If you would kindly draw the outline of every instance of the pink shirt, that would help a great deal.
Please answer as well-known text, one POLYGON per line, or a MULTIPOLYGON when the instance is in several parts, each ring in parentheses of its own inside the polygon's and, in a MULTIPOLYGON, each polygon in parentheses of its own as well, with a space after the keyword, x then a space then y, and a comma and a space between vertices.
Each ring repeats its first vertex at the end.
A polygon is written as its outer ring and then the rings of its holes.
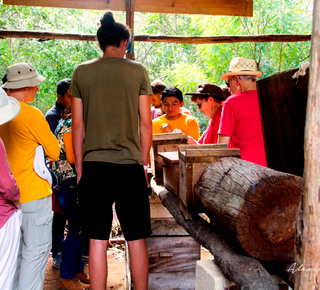
POLYGON ((198 141, 198 144, 216 144, 218 139, 218 132, 220 121, 222 109, 222 105, 216 112, 213 117, 210 121, 208 128, 206 129, 198 141))
POLYGON ((0 138, 0 228, 4 227, 3 226, 15 211, 18 209, 12 203, 18 201, 20 196, 20 192, 15 179, 12 174, 8 163, 4 145, 0 138))
POLYGON ((263 166, 267 166, 265 152, 259 108, 257 90, 250 90, 235 95, 231 95, 224 103, 222 113, 218 134, 225 135, 231 137, 229 148, 240 148, 241 159, 249 161, 263 166))
POLYGON ((152 120, 163 115, 163 114, 160 108, 157 108, 151 107, 151 114, 152 120))

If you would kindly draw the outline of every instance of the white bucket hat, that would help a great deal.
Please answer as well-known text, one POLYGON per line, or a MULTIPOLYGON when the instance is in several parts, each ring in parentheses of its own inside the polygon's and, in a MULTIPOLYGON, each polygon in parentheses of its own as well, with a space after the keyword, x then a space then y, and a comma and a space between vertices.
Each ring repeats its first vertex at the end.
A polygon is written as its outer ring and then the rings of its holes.
POLYGON ((239 75, 244 75, 260 77, 262 73, 261 71, 256 71, 255 68, 255 61, 250 59, 247 59, 242 57, 238 57, 231 60, 229 68, 229 72, 225 74, 221 77, 221 80, 226 81, 228 81, 228 77, 230 76, 239 75))
POLYGON ((35 150, 35 155, 33 165, 34 170, 40 178, 47 180, 52 187, 54 188, 58 185, 58 181, 57 178, 54 173, 49 164, 49 162, 45 157, 44 148, 40 145, 38 145, 35 150))
POLYGON ((18 101, 14 98, 8 96, 2 88, 0 88, 0 125, 1 125, 15 118, 19 114, 20 110, 20 105, 18 101))
POLYGON ((39 75, 37 71, 33 65, 26 63, 17 63, 8 67, 6 72, 7 74, 7 82, 1 87, 11 89, 17 89, 27 87, 34 87, 41 83, 41 82, 45 80, 45 77, 39 75))

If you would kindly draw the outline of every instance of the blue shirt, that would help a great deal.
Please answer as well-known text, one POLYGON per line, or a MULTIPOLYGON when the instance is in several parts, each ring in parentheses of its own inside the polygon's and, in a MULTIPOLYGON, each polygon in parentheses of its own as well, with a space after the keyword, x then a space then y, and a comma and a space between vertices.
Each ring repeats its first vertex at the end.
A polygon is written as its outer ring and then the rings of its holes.
POLYGON ((50 129, 53 132, 51 133, 55 133, 55 130, 61 117, 62 112, 65 110, 65 107, 60 104, 57 100, 54 106, 49 109, 45 115, 45 117, 48 123, 49 123, 50 129))

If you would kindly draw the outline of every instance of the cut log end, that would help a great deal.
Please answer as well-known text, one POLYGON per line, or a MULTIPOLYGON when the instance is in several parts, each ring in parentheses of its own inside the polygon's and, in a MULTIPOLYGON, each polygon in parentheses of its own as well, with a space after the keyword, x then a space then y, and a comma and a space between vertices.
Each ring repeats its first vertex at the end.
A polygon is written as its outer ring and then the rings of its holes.
POLYGON ((302 178, 263 167, 246 161, 233 158, 222 158, 207 168, 195 188, 195 200, 197 207, 207 214, 214 223, 241 245, 244 250, 253 257, 264 260, 275 260, 285 262, 293 262, 294 254, 294 239, 296 215, 300 197, 302 182, 302 178))

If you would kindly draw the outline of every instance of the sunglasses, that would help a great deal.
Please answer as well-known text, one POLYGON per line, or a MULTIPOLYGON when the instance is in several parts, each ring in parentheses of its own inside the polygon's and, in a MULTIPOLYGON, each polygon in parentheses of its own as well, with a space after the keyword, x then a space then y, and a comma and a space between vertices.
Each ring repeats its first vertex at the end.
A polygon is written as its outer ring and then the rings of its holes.
POLYGON ((197 103, 196 103, 199 109, 201 109, 202 103, 207 100, 202 100, 201 102, 197 103))

